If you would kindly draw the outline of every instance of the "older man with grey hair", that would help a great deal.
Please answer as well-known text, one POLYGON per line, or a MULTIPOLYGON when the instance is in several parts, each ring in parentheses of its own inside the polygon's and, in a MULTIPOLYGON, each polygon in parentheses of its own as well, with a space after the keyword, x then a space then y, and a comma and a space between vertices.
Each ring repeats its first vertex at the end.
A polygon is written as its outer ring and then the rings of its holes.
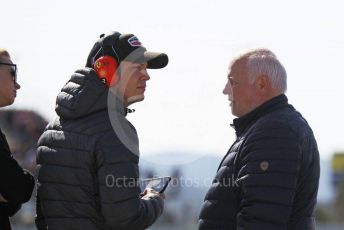
POLYGON ((238 229, 245 230, 251 229, 258 230, 298 229, 302 230, 315 229, 315 220, 314 216, 320 173, 318 148, 313 133, 307 122, 293 106, 289 104, 285 93, 287 86, 286 80, 287 76, 285 69, 274 53, 267 49, 255 49, 244 53, 233 59, 229 67, 228 80, 222 93, 228 96, 232 114, 237 117, 233 122, 232 126, 235 130, 237 138, 219 165, 216 175, 206 196, 200 215, 199 230, 211 229, 222 230, 238 229))

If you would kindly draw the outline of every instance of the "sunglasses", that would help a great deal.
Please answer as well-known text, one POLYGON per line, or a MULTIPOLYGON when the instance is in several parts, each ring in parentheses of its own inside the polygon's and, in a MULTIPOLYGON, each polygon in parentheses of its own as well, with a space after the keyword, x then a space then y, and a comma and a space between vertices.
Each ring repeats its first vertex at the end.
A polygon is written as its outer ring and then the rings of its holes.
POLYGON ((17 65, 15 64, 6 63, 0 62, 0 65, 5 65, 10 66, 10 72, 12 76, 14 82, 16 83, 17 81, 17 65))

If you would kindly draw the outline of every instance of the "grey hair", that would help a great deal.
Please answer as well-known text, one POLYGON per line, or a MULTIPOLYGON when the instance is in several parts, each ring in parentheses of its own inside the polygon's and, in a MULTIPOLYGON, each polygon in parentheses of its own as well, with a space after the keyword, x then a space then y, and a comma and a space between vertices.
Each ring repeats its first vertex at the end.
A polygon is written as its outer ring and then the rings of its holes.
POLYGON ((277 90, 281 93, 286 92, 287 88, 287 75, 286 71, 284 67, 277 58, 273 52, 268 49, 264 48, 260 48, 248 51, 239 56, 238 60, 244 59, 246 61, 247 73, 249 79, 252 84, 258 76, 264 75, 268 77, 273 88, 277 90))

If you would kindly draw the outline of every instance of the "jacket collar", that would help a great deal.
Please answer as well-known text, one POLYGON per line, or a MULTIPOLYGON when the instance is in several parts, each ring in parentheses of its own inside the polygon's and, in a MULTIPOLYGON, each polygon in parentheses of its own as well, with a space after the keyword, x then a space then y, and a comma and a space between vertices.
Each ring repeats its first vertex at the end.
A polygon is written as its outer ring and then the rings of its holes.
POLYGON ((3 147, 5 147, 6 151, 7 149, 10 154, 11 154, 10 148, 6 138, 1 129, 0 130, 0 143, 2 142, 3 147))
POLYGON ((107 108, 109 112, 114 111, 118 114, 125 117, 129 114, 127 113, 131 113, 135 111, 134 109, 130 109, 124 106, 123 103, 123 102, 115 92, 112 92, 111 90, 107 92, 109 93, 107 100, 108 100, 108 103, 107 108))
POLYGON ((280 108, 288 105, 288 99, 285 94, 281 94, 281 95, 275 97, 264 103, 252 111, 245 115, 239 118, 234 119, 232 124, 231 125, 235 130, 236 131, 236 135, 238 136, 242 135, 244 131, 257 121, 258 119, 267 114, 271 112, 280 108))

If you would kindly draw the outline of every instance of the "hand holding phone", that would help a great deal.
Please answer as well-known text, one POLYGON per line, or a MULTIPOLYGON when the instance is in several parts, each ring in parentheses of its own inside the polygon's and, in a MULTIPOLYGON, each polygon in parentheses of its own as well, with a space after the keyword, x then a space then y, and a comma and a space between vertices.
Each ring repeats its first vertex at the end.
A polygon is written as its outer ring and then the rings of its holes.
POLYGON ((164 193, 164 192, 167 187, 167 186, 171 180, 171 177, 160 177, 158 178, 154 178, 144 179, 143 182, 145 189, 151 188, 159 193, 164 193))
POLYGON ((151 188, 145 188, 145 190, 140 195, 141 198, 147 197, 158 196, 164 200, 165 199, 165 195, 164 193, 160 193, 155 190, 151 188))

